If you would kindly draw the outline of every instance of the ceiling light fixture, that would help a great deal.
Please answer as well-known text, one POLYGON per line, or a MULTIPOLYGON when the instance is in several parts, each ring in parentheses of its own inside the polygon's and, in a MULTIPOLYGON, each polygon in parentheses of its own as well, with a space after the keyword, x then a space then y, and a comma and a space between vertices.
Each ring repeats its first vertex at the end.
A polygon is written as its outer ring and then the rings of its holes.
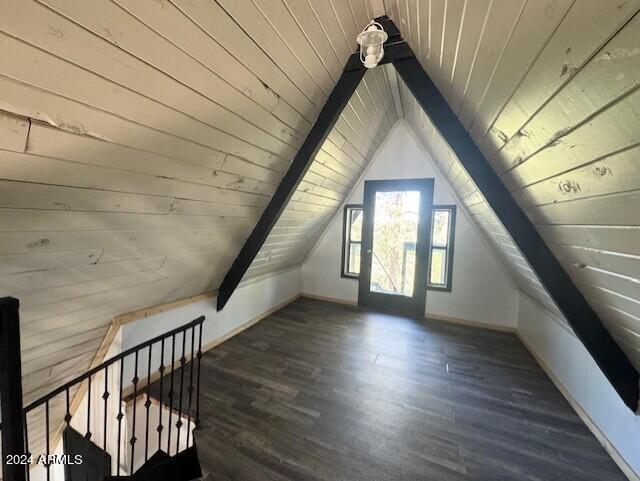
POLYGON ((388 35, 384 30, 381 24, 372 20, 357 37, 357 42, 360 46, 360 59, 366 68, 371 68, 376 67, 384 55, 383 43, 388 39, 388 35))

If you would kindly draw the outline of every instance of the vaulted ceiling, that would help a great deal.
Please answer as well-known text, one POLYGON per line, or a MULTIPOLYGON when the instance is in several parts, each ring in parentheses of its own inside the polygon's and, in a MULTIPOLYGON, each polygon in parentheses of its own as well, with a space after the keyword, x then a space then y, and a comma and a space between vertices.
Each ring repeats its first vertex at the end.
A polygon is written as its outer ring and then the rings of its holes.
MULTIPOLYGON (((113 315, 216 288, 266 205, 355 48, 355 35, 372 17, 387 12, 483 152, 635 365, 640 368, 640 174, 638 160, 640 132, 640 0, 613 2, 597 0, 391 0, 384 3, 365 0, 92 0, 3 0, 0 27, 0 290, 21 300, 24 394, 28 401, 85 370, 93 360, 113 315)), ((256 276, 300 263, 399 115, 405 115, 523 290, 562 318, 538 279, 434 127, 392 69, 377 68, 367 73, 247 274, 256 276)))
MULTIPOLYGON (((495 170, 635 366, 640 369, 640 90, 640 2, 562 1, 435 1, 425 2, 385 2, 387 11, 411 44, 419 59, 495 170)), ((400 85, 406 117, 436 159, 458 195, 492 243, 522 290, 562 319, 562 315, 484 199, 404 85, 400 85)))

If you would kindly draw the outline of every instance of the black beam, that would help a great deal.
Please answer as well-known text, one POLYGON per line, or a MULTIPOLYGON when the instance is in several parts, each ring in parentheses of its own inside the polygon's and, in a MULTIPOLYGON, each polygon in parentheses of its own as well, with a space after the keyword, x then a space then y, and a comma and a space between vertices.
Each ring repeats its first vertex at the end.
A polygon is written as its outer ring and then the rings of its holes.
POLYGON ((638 373, 563 268, 473 141, 471 137, 416 58, 412 56, 394 61, 396 70, 434 125, 451 148, 486 200, 507 230, 562 312, 578 337, 627 406, 633 411, 637 411, 639 394, 638 373))
POLYGON ((8 297, 0 299, 0 408, 2 416, 2 428, 1 432, 2 444, 2 472, 4 480, 22 481, 26 479, 25 463, 7 464, 7 456, 24 455, 24 418, 22 400, 22 386, 19 319, 19 303, 17 299, 8 297))
POLYGON ((365 73, 364 68, 344 71, 327 100, 311 130, 293 160, 288 170, 252 232, 222 282, 218 290, 217 303, 217 310, 220 311, 225 305, 265 241, 297 187, 307 171, 326 138, 356 89, 365 73))

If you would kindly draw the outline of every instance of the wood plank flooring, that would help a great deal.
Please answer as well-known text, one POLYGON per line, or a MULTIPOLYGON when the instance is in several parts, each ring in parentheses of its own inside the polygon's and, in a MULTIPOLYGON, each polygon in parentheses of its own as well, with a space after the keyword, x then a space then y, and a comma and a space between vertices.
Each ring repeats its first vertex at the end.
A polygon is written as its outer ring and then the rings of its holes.
POLYGON ((203 468, 211 481, 301 480, 318 481, 461 481, 466 480, 613 481, 626 479, 520 342, 513 334, 363 311, 356 308, 301 298, 205 355, 202 360, 201 428, 197 433, 197 447, 203 468))

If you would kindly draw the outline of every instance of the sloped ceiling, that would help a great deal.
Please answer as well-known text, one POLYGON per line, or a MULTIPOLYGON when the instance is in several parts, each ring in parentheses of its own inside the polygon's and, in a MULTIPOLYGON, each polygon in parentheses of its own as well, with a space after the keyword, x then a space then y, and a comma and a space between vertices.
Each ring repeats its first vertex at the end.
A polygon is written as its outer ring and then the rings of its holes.
MULTIPOLYGON (((428 2, 406 1, 385 1, 387 12, 399 27, 428 72, 494 168, 635 366, 640 369, 640 52, 640 2, 483 0, 470 2, 432 0, 428 2)), ((400 86, 406 117, 436 159, 457 193, 499 253, 523 291, 563 318, 516 246, 406 88, 400 86)))
POLYGON ((393 69, 378 68, 367 72, 324 144, 320 153, 313 162, 283 213, 244 277, 249 278, 299 264, 318 240, 321 233, 344 201, 362 172, 398 118, 392 92, 398 86, 389 82, 388 74, 395 75, 393 69))
MULTIPOLYGON (((88 368, 114 314, 215 289, 240 249, 332 89, 354 45, 355 34, 373 17, 382 14, 380 2, 361 0, 91 0, 3 0, 0 23, 0 292, 21 299, 24 389, 27 402, 88 368)), ((484 153, 631 358, 640 367, 640 171, 638 167, 640 50, 637 1, 559 0, 389 0, 384 6, 484 153)), ((382 68, 368 72, 249 272, 250 277, 298 263, 332 213, 337 208, 398 115, 392 105, 394 82, 382 68)), ((524 290, 552 311, 558 312, 522 256, 407 91, 401 86, 404 113, 524 290)))
MULTIPOLYGON (((24 394, 27 403, 88 369, 114 315, 215 289, 235 258, 301 144, 355 47, 355 36, 372 17, 381 14, 381 3, 364 0, 252 0, 128 0, 79 2, 75 0, 4 0, 0 5, 0 293, 21 299, 24 394)), ((342 199, 395 119, 389 84, 383 71, 369 73, 324 145, 277 229, 283 242, 272 244, 282 250, 307 239, 342 199)), ((62 412, 62 401, 52 408, 52 420, 62 412)), ((269 254, 275 266, 278 250, 269 254)))

